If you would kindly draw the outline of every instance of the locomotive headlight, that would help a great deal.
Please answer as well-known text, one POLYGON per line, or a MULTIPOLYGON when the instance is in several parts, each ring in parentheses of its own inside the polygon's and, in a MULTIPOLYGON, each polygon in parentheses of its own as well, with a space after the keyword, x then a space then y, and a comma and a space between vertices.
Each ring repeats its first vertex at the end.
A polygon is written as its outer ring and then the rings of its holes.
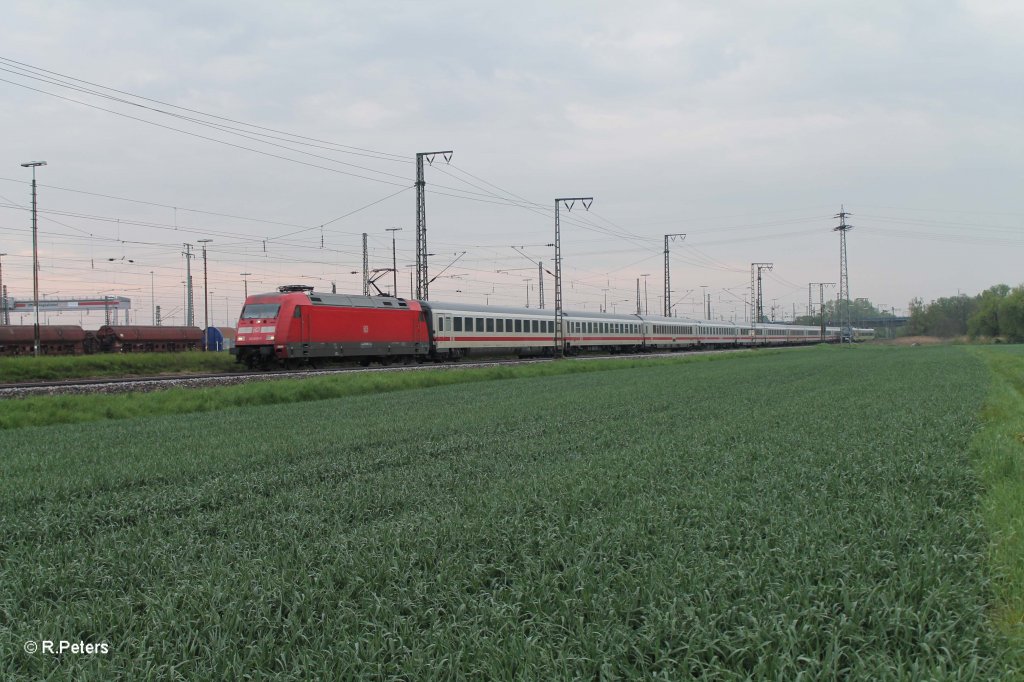
POLYGON ((269 335, 266 340, 268 341, 272 341, 274 340, 274 336, 273 335, 269 335))

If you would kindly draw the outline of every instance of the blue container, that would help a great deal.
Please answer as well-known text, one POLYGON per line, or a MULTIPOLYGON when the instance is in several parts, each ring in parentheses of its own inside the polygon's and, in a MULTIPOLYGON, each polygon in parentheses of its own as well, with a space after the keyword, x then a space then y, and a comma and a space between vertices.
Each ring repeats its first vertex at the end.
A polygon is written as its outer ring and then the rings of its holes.
POLYGON ((235 347, 236 329, 229 327, 211 327, 206 329, 204 336, 204 346, 207 351, 230 351, 235 347))

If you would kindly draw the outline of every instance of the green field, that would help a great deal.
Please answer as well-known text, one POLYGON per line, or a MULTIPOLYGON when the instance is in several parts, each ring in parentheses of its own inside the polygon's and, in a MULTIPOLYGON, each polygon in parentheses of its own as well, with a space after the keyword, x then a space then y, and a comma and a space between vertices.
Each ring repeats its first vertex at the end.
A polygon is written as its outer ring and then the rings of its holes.
POLYGON ((1 431, 0 642, 4 677, 130 679, 445 679, 682 678, 699 675, 717 679, 1000 679, 1014 675, 1011 572, 1000 563, 991 481, 1019 479, 1019 449, 989 467, 986 436, 1003 423, 990 393, 1001 356, 955 347, 928 348, 823 348, 610 371, 490 381, 219 411, 1 431), (56 656, 22 651, 26 640, 108 642, 110 654, 56 656))
POLYGON ((134 376, 149 376, 167 373, 205 373, 238 371, 245 368, 241 365, 236 364, 233 356, 227 353, 191 351, 175 353, 111 353, 77 356, 44 356, 36 358, 31 356, 0 357, 0 383, 43 381, 70 379, 134 376))

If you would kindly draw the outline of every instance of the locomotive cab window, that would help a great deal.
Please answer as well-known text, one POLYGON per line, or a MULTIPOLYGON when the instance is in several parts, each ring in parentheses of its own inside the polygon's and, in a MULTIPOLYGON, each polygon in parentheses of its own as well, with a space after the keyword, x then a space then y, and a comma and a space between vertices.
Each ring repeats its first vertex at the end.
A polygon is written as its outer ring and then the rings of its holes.
POLYGON ((241 315, 241 319, 272 319, 278 316, 280 305, 276 304, 250 304, 245 306, 241 315))

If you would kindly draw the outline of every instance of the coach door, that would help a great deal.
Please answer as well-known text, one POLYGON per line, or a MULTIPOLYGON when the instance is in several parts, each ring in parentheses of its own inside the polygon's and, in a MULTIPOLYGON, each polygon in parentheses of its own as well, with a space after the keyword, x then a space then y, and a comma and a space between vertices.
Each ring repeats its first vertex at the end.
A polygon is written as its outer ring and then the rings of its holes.
POLYGON ((449 341, 453 340, 452 334, 453 332, 453 319, 451 314, 445 314, 441 316, 441 329, 438 330, 438 341, 449 341))

